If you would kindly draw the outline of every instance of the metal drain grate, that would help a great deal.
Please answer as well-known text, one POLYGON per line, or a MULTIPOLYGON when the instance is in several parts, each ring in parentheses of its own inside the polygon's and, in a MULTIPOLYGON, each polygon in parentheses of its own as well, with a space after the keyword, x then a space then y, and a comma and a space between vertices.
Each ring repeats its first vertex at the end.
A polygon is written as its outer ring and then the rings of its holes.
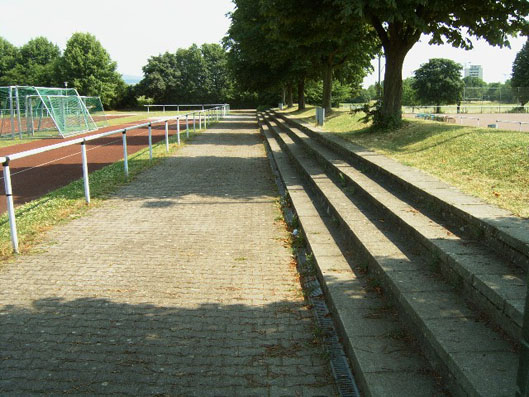
MULTIPOLYGON (((313 311, 318 327, 324 331, 323 341, 325 350, 329 355, 331 368, 341 397, 359 397, 360 394, 351 371, 342 345, 339 340, 331 315, 323 296, 323 292, 317 279, 305 281, 304 286, 309 291, 308 299, 313 308, 313 311)), ((297 253, 299 267, 301 267, 305 264, 306 258, 304 252, 297 253)))

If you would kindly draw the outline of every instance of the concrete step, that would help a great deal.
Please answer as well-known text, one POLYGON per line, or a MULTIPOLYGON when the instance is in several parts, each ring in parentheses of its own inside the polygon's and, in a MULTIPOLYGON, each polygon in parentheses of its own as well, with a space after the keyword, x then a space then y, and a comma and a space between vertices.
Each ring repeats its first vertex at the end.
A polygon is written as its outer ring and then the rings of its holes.
POLYGON ((514 216, 510 212, 488 204, 477 198, 468 195, 430 175, 354 144, 346 141, 335 135, 302 121, 294 120, 277 112, 276 116, 281 118, 291 125, 301 129, 311 137, 341 154, 350 162, 358 166, 373 179, 383 179, 393 191, 400 191, 420 206, 434 212, 448 222, 453 227, 452 231, 461 231, 469 237, 483 242, 494 249, 497 253, 526 270, 529 266, 529 220, 514 216))
POLYGON ((259 115, 259 121, 271 161, 275 163, 292 205, 296 212, 299 222, 315 264, 318 278, 324 291, 324 296, 333 314, 333 319, 338 329, 354 372, 355 378, 363 394, 367 396, 437 396, 446 395, 440 384, 438 379, 426 360, 409 340, 396 318, 389 314, 393 312, 385 299, 368 287, 367 277, 360 272, 354 270, 345 258, 340 248, 332 236, 327 225, 332 224, 332 219, 327 215, 320 213, 311 199, 300 177, 272 135, 268 127, 259 115))
POLYGON ((393 194, 393 193, 345 161, 341 155, 323 145, 295 127, 289 127, 280 119, 273 118, 295 141, 303 145, 323 166, 346 184, 354 188, 354 193, 377 208, 386 221, 390 221, 397 226, 408 244, 413 241, 423 248, 422 253, 430 256, 430 258, 448 280, 463 291, 466 297, 500 328, 515 340, 520 340, 526 289, 525 275, 522 269, 513 265, 487 247, 475 241, 456 235, 435 220, 393 194))
POLYGON ((468 307, 458 290, 443 280, 440 274, 434 271, 430 260, 404 253, 379 227, 370 216, 360 209, 324 171, 314 158, 270 120, 266 120, 283 148, 322 201, 326 202, 328 212, 338 220, 359 257, 367 263, 369 270, 375 274, 386 292, 398 309, 402 321, 417 338, 424 353, 434 369, 443 375, 443 380, 455 395, 512 395, 515 390, 515 380, 518 356, 512 344, 486 325, 472 309, 468 307))

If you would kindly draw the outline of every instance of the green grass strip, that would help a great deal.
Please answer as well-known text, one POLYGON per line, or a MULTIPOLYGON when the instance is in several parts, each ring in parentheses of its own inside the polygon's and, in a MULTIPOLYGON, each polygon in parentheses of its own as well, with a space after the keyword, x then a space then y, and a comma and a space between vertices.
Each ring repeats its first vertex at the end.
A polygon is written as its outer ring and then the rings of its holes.
MULTIPOLYGON (((480 128, 429 121, 407 119, 401 128, 391 131, 374 131, 360 121, 361 114, 353 115, 346 111, 336 109, 326 120, 324 130, 334 133, 345 139, 390 157, 406 165, 420 169, 441 179, 467 193, 479 197, 485 201, 508 210, 520 217, 529 218, 529 133, 497 129, 480 128)), ((286 111, 293 117, 315 123, 314 109, 310 108, 304 111, 286 111)))

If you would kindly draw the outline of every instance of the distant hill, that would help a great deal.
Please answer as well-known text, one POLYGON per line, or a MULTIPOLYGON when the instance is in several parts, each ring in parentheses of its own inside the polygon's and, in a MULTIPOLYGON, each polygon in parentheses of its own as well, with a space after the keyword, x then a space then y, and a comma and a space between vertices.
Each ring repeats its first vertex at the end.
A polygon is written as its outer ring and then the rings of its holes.
POLYGON ((127 75, 123 74, 122 77, 126 84, 131 85, 133 85, 139 83, 142 79, 142 77, 140 76, 127 75))

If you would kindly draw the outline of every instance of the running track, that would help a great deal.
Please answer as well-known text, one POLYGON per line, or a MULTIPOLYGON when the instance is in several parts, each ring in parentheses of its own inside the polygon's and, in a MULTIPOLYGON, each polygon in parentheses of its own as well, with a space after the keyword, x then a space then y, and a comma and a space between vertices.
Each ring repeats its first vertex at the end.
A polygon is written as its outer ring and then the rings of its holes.
MULTIPOLYGON (((82 177, 81 158, 81 148, 78 144, 13 161, 10 163, 14 202, 16 206, 26 203, 82 177)), ((86 143, 89 173, 123 159, 122 135, 118 134, 91 141, 86 143)), ((0 156, 16 153, 65 141, 140 124, 149 121, 145 120, 103 128, 91 133, 83 134, 66 139, 46 139, 8 147, 0 149, 0 156)), ((127 131, 127 148, 130 155, 148 146, 148 127, 127 131)), ((152 126, 153 143, 163 140, 165 135, 164 123, 152 126)), ((5 213, 6 205, 3 175, 0 175, 0 213, 5 213)), ((172 121, 169 125, 169 135, 176 135, 176 122, 172 121)), ((181 121, 181 132, 185 132, 185 121, 181 121)))

